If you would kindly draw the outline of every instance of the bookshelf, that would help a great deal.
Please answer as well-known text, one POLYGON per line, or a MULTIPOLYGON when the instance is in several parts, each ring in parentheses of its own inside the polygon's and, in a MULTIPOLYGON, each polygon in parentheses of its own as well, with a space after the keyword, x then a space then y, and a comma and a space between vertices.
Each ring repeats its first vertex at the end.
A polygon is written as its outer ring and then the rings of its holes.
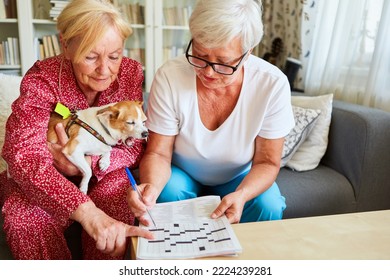
POLYGON ((17 75, 20 73, 21 66, 20 65, 19 44, 18 40, 19 40, 18 18, 16 8, 16 2, 2 2, 0 5, 0 68, 2 72, 17 75))
MULTIPOLYGON (((133 29, 133 35, 126 41, 126 55, 139 61, 143 64, 145 73, 145 91, 149 91, 155 71, 168 59, 176 56, 184 52, 190 38, 188 26, 188 19, 196 0, 111 0, 127 17, 133 29)), ((40 59, 37 38, 43 41, 43 37, 57 35, 56 23, 50 16, 51 0, 7 0, 15 2, 17 8, 15 14, 15 18, 0 18, 0 42, 10 37, 17 38, 19 42, 19 47, 20 63, 12 65, 0 64, 0 72, 11 72, 23 75, 32 66, 37 59, 40 59)))
POLYGON ((183 53, 186 49, 187 45, 190 40, 190 35, 188 25, 188 21, 194 5, 196 1, 190 0, 165 0, 163 1, 155 1, 154 9, 155 19, 156 23, 154 27, 154 34, 156 47, 154 55, 155 60, 154 62, 156 68, 160 67, 165 61, 178 55, 183 53))
MULTIPOLYGON (((196 0, 113 0, 114 4, 124 11, 128 5, 138 5, 142 7, 141 10, 142 15, 134 16, 128 16, 133 28, 134 33, 129 39, 126 46, 137 53, 136 49, 141 49, 142 64, 144 65, 145 75, 145 91, 149 92, 155 71, 166 61, 184 52, 190 39, 188 24, 189 17, 195 4, 196 0), (141 18, 141 21, 132 21, 131 18, 141 18)), ((129 50, 130 57, 137 59, 137 55, 133 56, 129 50)))

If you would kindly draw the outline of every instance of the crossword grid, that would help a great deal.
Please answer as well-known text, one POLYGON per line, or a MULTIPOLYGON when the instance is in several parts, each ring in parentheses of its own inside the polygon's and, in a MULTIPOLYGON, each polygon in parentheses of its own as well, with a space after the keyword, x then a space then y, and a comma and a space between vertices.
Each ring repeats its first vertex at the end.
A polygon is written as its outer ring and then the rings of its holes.
POLYGON ((189 254, 199 251, 203 251, 205 252, 218 250, 219 248, 224 247, 232 243, 227 230, 223 222, 217 221, 210 221, 212 222, 192 223, 174 223, 158 225, 158 229, 148 229, 155 234, 155 239, 147 241, 147 251, 164 253, 168 254, 181 253, 185 252, 189 254))

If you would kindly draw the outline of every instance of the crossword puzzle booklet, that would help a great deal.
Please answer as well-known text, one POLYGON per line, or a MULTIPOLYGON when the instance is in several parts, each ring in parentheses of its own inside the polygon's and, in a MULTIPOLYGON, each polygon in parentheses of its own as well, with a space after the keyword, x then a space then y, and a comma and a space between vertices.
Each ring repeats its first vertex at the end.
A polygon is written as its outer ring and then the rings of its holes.
POLYGON ((205 196, 192 199, 174 202, 156 204, 150 211, 156 224, 157 228, 152 225, 148 227, 140 226, 153 232, 155 238, 151 241, 144 238, 138 238, 137 253, 137 259, 183 259, 204 257, 209 256, 236 255, 242 251, 241 246, 226 216, 216 219, 211 219, 210 215, 220 202, 220 196, 205 196))

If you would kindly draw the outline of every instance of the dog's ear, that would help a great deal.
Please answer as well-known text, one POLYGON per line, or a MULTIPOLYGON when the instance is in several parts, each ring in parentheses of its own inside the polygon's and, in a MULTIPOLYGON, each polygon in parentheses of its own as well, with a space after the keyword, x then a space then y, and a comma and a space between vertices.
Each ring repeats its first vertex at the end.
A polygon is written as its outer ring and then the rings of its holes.
POLYGON ((116 108, 113 106, 111 106, 100 110, 97 112, 97 116, 100 120, 105 119, 108 121, 109 119, 118 118, 120 111, 116 108))

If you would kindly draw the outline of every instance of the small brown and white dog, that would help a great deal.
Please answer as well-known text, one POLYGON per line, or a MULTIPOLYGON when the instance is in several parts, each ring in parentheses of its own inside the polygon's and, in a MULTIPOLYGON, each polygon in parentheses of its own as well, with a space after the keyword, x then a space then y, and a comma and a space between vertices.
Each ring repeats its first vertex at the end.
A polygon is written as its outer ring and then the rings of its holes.
POLYGON ((89 180, 92 176, 92 171, 84 155, 101 155, 99 162, 100 169, 104 171, 110 166, 110 153, 113 145, 123 144, 130 147, 133 143, 134 139, 147 139, 148 135, 148 131, 145 125, 146 117, 142 108, 143 102, 137 101, 120 101, 122 102, 113 103, 99 107, 93 107, 83 110, 79 110, 75 112, 69 117, 64 120, 58 113, 52 113, 49 123, 47 136, 49 142, 58 143, 58 138, 54 128, 58 122, 62 122, 67 132, 69 139, 62 151, 67 158, 77 167, 81 170, 83 177, 80 184, 80 189, 83 193, 87 194, 89 180))

